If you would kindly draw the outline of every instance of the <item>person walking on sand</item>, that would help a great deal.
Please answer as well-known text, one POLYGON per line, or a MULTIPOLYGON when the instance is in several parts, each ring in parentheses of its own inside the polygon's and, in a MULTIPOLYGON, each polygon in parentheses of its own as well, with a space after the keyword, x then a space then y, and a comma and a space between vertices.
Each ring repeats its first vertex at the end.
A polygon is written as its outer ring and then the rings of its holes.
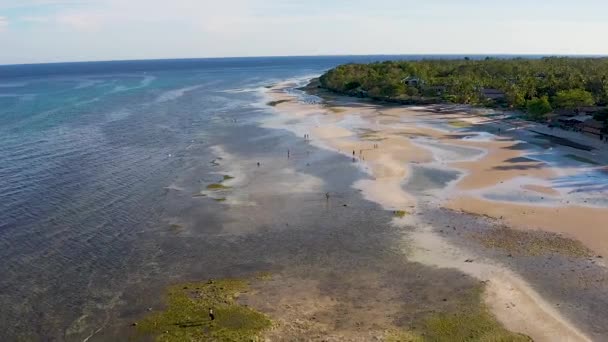
POLYGON ((257 162, 257 167, 260 167, 260 162, 257 162))
POLYGON ((287 158, 290 159, 290 151, 288 148, 287 153, 287 158))
POLYGON ((326 196, 326 200, 329 201, 330 195, 328 191, 325 195, 326 196))
POLYGON ((355 150, 354 149, 352 153, 353 157, 354 158, 356 154, 355 150))

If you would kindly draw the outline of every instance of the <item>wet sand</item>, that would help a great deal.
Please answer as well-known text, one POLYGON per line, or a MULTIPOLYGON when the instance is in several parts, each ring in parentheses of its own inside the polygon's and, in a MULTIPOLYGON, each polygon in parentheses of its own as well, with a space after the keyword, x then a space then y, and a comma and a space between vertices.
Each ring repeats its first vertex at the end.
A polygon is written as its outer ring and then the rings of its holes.
MULTIPOLYGON (((293 89, 296 85, 287 83, 276 86, 268 91, 269 99, 282 102, 276 106, 277 117, 267 123, 268 127, 286 129, 300 136, 311 135, 311 144, 342 154, 369 176, 352 184, 364 198, 380 205, 383 209, 404 212, 404 218, 393 220, 393 227, 401 227, 403 238, 412 248, 403 250, 410 260, 442 269, 456 269, 487 284, 485 299, 498 319, 511 330, 524 333, 539 341, 568 340, 589 340, 607 336, 608 332, 597 326, 608 314, 594 308, 593 301, 604 301, 604 296, 574 281, 562 282, 570 286, 560 292, 554 289, 563 276, 557 266, 540 257, 515 264, 503 262, 504 256, 488 255, 486 246, 461 237, 477 233, 481 226, 495 227, 507 224, 510 228, 541 230, 561 233, 582 242, 592 255, 608 252, 608 233, 596 225, 608 219, 608 210, 601 198, 606 195, 601 178, 596 184, 601 187, 584 192, 576 191, 578 175, 594 171, 590 166, 567 162, 565 155, 580 153, 572 148, 557 146, 539 150, 537 141, 527 132, 493 120, 457 110, 439 110, 435 107, 406 107, 384 106, 329 95, 325 101, 308 99, 293 89), (420 172, 420 166, 451 174, 443 184, 412 190, 407 181, 420 172), (422 223, 436 214, 436 209, 448 210, 460 221, 468 222, 456 236, 441 236, 446 226, 422 223), (551 276, 543 277, 529 270, 539 268, 551 276), (552 301, 562 301, 572 306, 556 307, 552 301), (480 224, 476 217, 486 217, 492 222, 480 224), (582 319, 592 313, 598 316, 592 319, 582 319), (576 298, 586 298, 575 305, 576 298), (529 324, 540 320, 543 324, 529 324), (486 255, 479 261, 478 255, 486 255)), ((594 286, 605 287, 604 268, 594 263, 593 272, 599 280, 594 286)), ((559 257, 560 250, 552 250, 549 257, 559 257)), ((567 274, 570 279, 580 279, 577 274, 567 274)))
MULTIPOLYGON (((215 175, 198 186, 207 196, 193 198, 213 207, 215 222, 188 222, 178 219, 189 216, 183 210, 177 211, 175 221, 182 226, 166 243, 183 244, 186 252, 193 247, 200 252, 195 255, 179 255, 184 269, 174 269, 165 275, 165 284, 180 283, 186 273, 189 280, 204 281, 210 278, 225 278, 256 279, 260 272, 268 276, 269 280, 253 281, 250 291, 241 295, 239 302, 266 314, 273 320, 273 327, 264 337, 274 341, 359 341, 384 340, 395 329, 410 330, 421 326, 425 319, 437 312, 456 313, 463 308, 478 305, 473 295, 480 285, 478 280, 455 270, 440 270, 407 260, 404 251, 410 248, 402 240, 401 229, 391 225, 394 214, 363 198, 361 192, 351 187, 356 181, 369 177, 353 164, 351 158, 312 146, 303 140, 283 133, 274 136, 267 134, 248 147, 217 146, 214 150, 218 155, 215 175), (209 192, 205 184, 219 182, 225 174, 235 177, 222 183, 227 187, 209 192), (226 198, 218 203, 214 198, 226 198)), ((163 298, 144 295, 162 293, 162 283, 140 291, 138 298, 122 298, 132 305, 131 310, 94 336, 93 340, 105 340, 132 335, 134 330, 129 324, 146 315, 148 306, 154 311, 163 309, 163 298)), ((182 188, 189 188, 184 180, 176 182, 182 188)), ((179 196, 198 195, 182 192, 179 196)))

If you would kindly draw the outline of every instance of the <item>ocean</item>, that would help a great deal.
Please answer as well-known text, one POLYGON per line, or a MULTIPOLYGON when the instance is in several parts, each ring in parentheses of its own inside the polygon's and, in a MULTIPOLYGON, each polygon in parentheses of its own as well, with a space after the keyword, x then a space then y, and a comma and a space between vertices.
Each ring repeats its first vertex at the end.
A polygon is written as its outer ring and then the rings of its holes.
POLYGON ((194 238, 208 243, 220 224, 217 204, 191 199, 201 184, 215 180, 213 146, 227 145, 247 156, 273 147, 277 135, 259 127, 260 121, 271 114, 271 108, 264 105, 263 88, 279 81, 313 76, 341 63, 417 57, 409 56, 343 56, 332 57, 242 58, 101 62, 0 66, 0 261, 0 340, 81 340, 92 337, 121 315, 129 317, 128 309, 141 305, 144 288, 156 296, 167 282, 230 272, 226 268, 200 267, 201 249, 188 243, 194 238), (181 233, 180 239, 168 227, 204 227, 181 233), (270 136, 266 142, 256 143, 253 137, 270 136))

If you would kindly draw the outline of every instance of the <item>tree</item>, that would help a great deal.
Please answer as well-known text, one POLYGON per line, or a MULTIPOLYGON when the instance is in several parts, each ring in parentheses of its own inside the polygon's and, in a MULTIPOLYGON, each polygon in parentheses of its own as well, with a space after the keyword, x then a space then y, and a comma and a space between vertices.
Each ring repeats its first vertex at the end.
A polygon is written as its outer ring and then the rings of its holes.
POLYGON ((608 133, 608 109, 605 109, 600 112, 594 115, 594 119, 596 120, 604 123, 604 127, 603 131, 608 133))
POLYGON ((525 97, 523 93, 519 88, 515 86, 511 86, 506 92, 506 99, 508 103, 511 107, 519 108, 523 108, 526 104, 526 102, 525 97))
POLYGON ((396 82, 392 83, 388 83, 381 86, 380 91, 380 95, 386 97, 395 97, 401 94, 405 91, 405 89, 404 85, 399 82, 396 82))
POLYGON ((546 114, 547 114, 553 111, 553 109, 550 104, 547 96, 544 96, 540 98, 535 98, 528 100, 526 106, 528 111, 528 115, 530 119, 534 120, 539 121, 546 118, 546 114))
POLYGON ((559 108, 574 109, 581 106, 589 106, 594 104, 593 95, 589 92, 582 89, 571 89, 569 90, 558 91, 556 95, 553 100, 554 105, 559 108))
POLYGON ((360 87, 362 85, 357 81, 352 81, 345 84, 344 89, 347 91, 354 90, 360 87))
POLYGON ((355 93, 364 93, 372 97, 397 97, 404 94, 415 95, 416 91, 407 88, 402 82, 406 77, 415 75, 431 87, 443 87, 447 90, 442 96, 452 95, 451 100, 458 103, 480 103, 484 100, 481 96, 481 89, 496 89, 505 92, 507 101, 510 106, 523 109, 527 108, 528 100, 540 99, 544 96, 548 97, 553 108, 574 108, 595 103, 603 106, 608 104, 608 58, 565 58, 559 57, 536 59, 499 59, 493 58, 485 59, 469 58, 465 61, 464 57, 459 59, 446 60, 393 61, 364 64, 345 64, 331 69, 320 78, 321 86, 332 91, 350 94, 355 93))
POLYGON ((414 87, 412 87, 408 86, 407 88, 406 86, 405 93, 409 96, 417 96, 419 95, 419 91, 418 88, 414 87))

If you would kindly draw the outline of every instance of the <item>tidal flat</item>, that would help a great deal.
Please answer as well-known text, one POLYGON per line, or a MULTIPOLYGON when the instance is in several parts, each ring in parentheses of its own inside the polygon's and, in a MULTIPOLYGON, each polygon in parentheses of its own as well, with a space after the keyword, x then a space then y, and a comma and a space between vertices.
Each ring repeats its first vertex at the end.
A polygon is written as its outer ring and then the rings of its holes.
MULTIPOLYGON (((412 215, 407 211, 390 211, 364 199, 352 185, 356 180, 367 177, 349 158, 312 146, 298 137, 272 135, 257 140, 258 144, 234 149, 228 144, 222 148, 223 157, 215 171, 234 176, 227 202, 219 203, 201 197, 216 208, 217 230, 208 233, 204 240, 194 233, 201 225, 182 221, 183 228, 173 238, 176 243, 196 247, 197 257, 183 257, 182 262, 197 285, 175 281, 151 291, 157 295, 138 299, 140 310, 132 310, 119 332, 137 339, 151 336, 161 341, 179 340, 178 335, 194 329, 198 335, 209 325, 208 306, 206 291, 218 294, 207 283, 211 278, 215 287, 227 278, 247 286, 239 289, 238 297, 228 300, 229 304, 255 312, 231 326, 236 332, 222 331, 237 342, 251 339, 341 341, 397 340, 408 335, 418 341, 448 341, 455 332, 480 341, 489 335, 499 334, 514 341, 527 340, 525 336, 507 331, 490 313, 483 300, 484 283, 457 270, 440 269, 407 260, 407 251, 411 246, 403 243, 404 228, 392 225, 392 221, 412 215), (173 306, 175 291, 181 294, 177 297, 186 300, 185 311, 173 306), (192 316, 199 325, 179 327, 192 316), (182 293, 183 287, 194 288, 188 297, 182 293), (262 317, 269 320, 269 325, 256 325, 262 317), (281 152, 288 149, 293 152, 289 159, 281 152), (149 329, 151 322, 158 322, 157 328, 149 329), (246 327, 262 327, 254 333, 246 327), (258 169, 257 160, 263 161, 258 169), (472 323, 462 327, 464 321, 472 323)), ((207 330, 212 341, 213 328, 207 330)), ((179 183, 187 187, 188 180, 179 183)))
MULTIPOLYGON (((365 175, 352 185, 363 197, 394 216, 387 229, 400 232, 394 238, 403 241, 400 251, 407 262, 417 262, 437 271, 454 271, 483 283, 481 300, 491 316, 510 331, 527 335, 538 341, 550 341, 561 338, 584 341, 600 338, 606 335, 605 329, 599 328, 607 314, 592 303, 605 300, 601 292, 606 285, 602 255, 606 245, 600 246, 585 234, 603 234, 587 225, 584 232, 573 229, 570 220, 587 211, 605 215, 606 211, 594 198, 596 190, 581 193, 567 192, 557 180, 564 175, 575 175, 589 172, 584 164, 573 165, 571 154, 580 155, 586 151, 572 151, 570 146, 555 145, 540 148, 536 144, 538 134, 512 124, 496 122, 492 116, 479 116, 462 108, 437 111, 435 107, 401 107, 330 95, 323 101, 308 101, 288 88, 299 86, 287 82, 269 90, 272 98, 286 100, 275 108, 280 117, 271 126, 294 132, 310 131, 312 144, 349 158, 365 175), (531 202, 529 191, 544 200, 531 202), (333 106, 344 110, 338 112, 330 111, 333 106), (543 321, 542 325, 529 324, 533 321, 543 321)), ((324 92, 313 88, 314 96, 324 97, 324 92)))

